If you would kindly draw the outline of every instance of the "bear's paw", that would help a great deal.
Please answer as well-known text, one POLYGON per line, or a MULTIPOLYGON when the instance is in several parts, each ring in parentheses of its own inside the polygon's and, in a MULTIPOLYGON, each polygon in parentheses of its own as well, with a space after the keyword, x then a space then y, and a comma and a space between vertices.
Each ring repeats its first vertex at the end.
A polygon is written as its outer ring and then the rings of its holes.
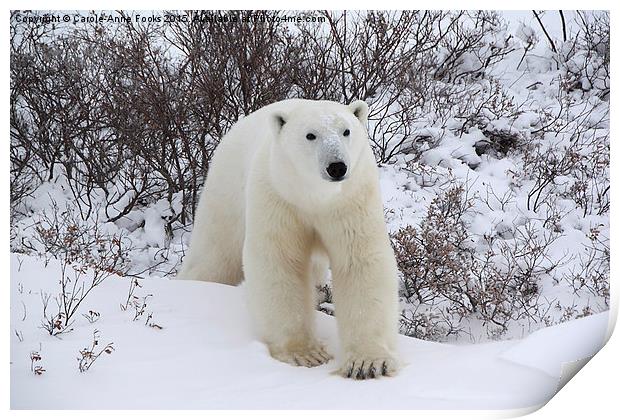
POLYGON ((326 363, 333 358, 325 349, 322 345, 317 343, 302 347, 297 347, 288 349, 272 351, 271 353, 272 357, 280 361, 294 366, 315 367, 326 363))
POLYGON ((339 371, 340 374, 345 377, 359 380, 368 379, 379 378, 383 376, 394 376, 398 370, 398 363, 396 359, 390 356, 382 357, 366 357, 358 355, 350 355, 343 364, 339 371))

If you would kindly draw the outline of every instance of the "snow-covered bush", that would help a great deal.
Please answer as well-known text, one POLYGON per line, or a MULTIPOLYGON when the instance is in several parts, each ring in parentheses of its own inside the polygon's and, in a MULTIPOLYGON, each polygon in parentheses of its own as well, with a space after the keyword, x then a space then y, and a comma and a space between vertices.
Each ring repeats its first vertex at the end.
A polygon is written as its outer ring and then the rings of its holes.
POLYGON ((42 294, 43 316, 41 327, 51 335, 55 336, 69 332, 76 317, 82 309, 81 304, 93 290, 111 276, 126 274, 130 251, 123 237, 107 234, 96 224, 91 226, 84 223, 69 208, 62 213, 56 208, 52 215, 42 213, 34 226, 34 235, 21 243, 48 261, 54 257, 60 264, 59 293, 53 296, 48 294, 42 294))
POLYGON ((428 213, 418 229, 409 225, 401 229, 392 236, 392 242, 399 270, 402 275, 400 293, 406 303, 415 309, 405 309, 401 323, 403 333, 421 338, 438 339, 442 335, 456 334, 460 331, 450 322, 452 317, 461 318, 473 311, 476 304, 471 293, 469 279, 472 271, 473 255, 467 244, 469 239, 465 222, 462 215, 471 208, 471 200, 464 196, 464 189, 461 185, 452 187, 434 199, 428 209, 428 213), (422 306, 438 311, 436 313, 419 313, 422 306))
MULTIPOLYGON (((599 228, 592 228, 588 236, 590 242, 586 247, 586 252, 579 256, 578 262, 562 277, 561 281, 566 282, 570 285, 576 296, 587 295, 591 295, 603 300, 605 306, 609 305, 609 290, 610 255, 609 238, 602 237, 599 228)), ((590 306, 586 306, 591 310, 590 306)))
MULTIPOLYGON (((542 224, 532 223, 513 227, 510 235, 484 237, 484 247, 472 246, 477 238, 469 232, 463 213, 471 211, 471 201, 463 196, 463 186, 457 186, 450 189, 433 200, 419 228, 408 226, 392 235, 392 242, 401 274, 400 292, 403 304, 401 320, 401 333, 420 338, 434 340, 446 340, 453 335, 471 335, 472 326, 480 325, 489 337, 500 337, 516 325, 545 326, 559 321, 549 315, 554 303, 541 294, 541 285, 568 282, 575 292, 602 298, 606 303, 609 295, 608 272, 608 247, 596 238, 597 232, 592 233, 593 244, 584 261, 563 274, 557 269, 567 264, 568 257, 554 257, 551 249, 561 235, 542 228, 542 224)), ((562 310, 560 321, 579 317, 578 309, 590 313, 592 309, 588 304, 578 307, 574 303, 570 313, 559 302, 555 302, 556 309, 562 310)))
POLYGON ((101 357, 104 353, 110 355, 114 350, 113 343, 111 342, 105 345, 101 346, 99 342, 100 339, 98 330, 94 330, 92 341, 89 347, 85 347, 79 351, 79 356, 77 359, 79 372, 83 373, 88 371, 100 356, 101 357))
POLYGON ((318 32, 313 24, 301 22, 289 28, 272 20, 280 13, 276 12, 190 12, 190 19, 175 21, 168 26, 158 24, 109 26, 98 23, 73 25, 69 31, 44 23, 12 26, 11 79, 12 203, 17 203, 38 185, 63 173, 85 219, 90 215, 94 200, 102 205, 108 221, 116 221, 138 207, 180 194, 181 206, 175 217, 184 225, 190 222, 212 153, 220 138, 238 118, 274 101, 292 97, 350 102, 355 99, 367 100, 371 106, 369 133, 378 162, 391 162, 399 154, 413 150, 430 138, 424 128, 459 114, 469 99, 487 97, 479 92, 493 90, 469 85, 469 81, 482 79, 485 71, 515 47, 497 15, 490 12, 393 12, 373 11, 352 13, 322 12, 327 28, 318 32), (224 21, 213 17, 238 17, 224 21))
POLYGON ((572 35, 570 40, 564 40, 559 50, 559 54, 565 79, 563 84, 568 92, 573 91, 592 92, 601 98, 608 97, 610 90, 610 29, 609 12, 602 11, 593 13, 577 12, 577 33, 572 35))
POLYGON ((543 306, 540 301, 539 285, 544 277, 552 275, 555 269, 562 261, 552 259, 549 255, 549 249, 558 236, 536 228, 534 224, 516 226, 510 236, 505 238, 486 236, 482 248, 475 246, 476 238, 470 231, 465 213, 472 212, 473 200, 462 185, 453 185, 433 200, 419 228, 406 226, 391 236, 401 276, 401 295, 404 305, 400 332, 420 338, 437 340, 467 332, 471 322, 480 321, 490 336, 498 336, 508 331, 511 322, 525 320, 537 323, 544 322, 543 306))

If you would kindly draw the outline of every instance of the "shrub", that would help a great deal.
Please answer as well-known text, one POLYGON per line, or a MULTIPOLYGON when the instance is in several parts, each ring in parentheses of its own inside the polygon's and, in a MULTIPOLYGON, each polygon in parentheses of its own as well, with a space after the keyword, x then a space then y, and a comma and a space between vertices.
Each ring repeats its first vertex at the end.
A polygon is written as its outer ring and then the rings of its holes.
POLYGON ((461 185, 452 185, 431 202, 426 216, 418 228, 408 225, 391 236, 397 262, 401 276, 400 294, 405 308, 401 317, 401 333, 434 340, 468 332, 468 323, 479 321, 486 327, 489 336, 495 337, 506 333, 512 321, 543 322, 549 306, 540 302, 540 284, 546 276, 553 277, 554 271, 563 261, 550 258, 549 248, 560 236, 530 224, 515 226, 512 237, 508 239, 485 237, 487 251, 481 252, 473 246, 475 239, 469 232, 466 220, 473 204, 473 198, 468 197, 466 189, 461 185))
POLYGON ((49 304, 52 296, 48 294, 42 294, 43 314, 42 327, 51 335, 55 336, 69 331, 82 304, 90 293, 112 275, 122 276, 126 269, 129 250, 125 248, 125 244, 122 237, 103 233, 99 225, 90 226, 83 223, 69 210, 60 216, 57 208, 51 217, 44 213, 35 227, 34 246, 48 262, 52 257, 58 260, 60 266, 59 293, 53 297, 57 308, 50 312, 49 304))

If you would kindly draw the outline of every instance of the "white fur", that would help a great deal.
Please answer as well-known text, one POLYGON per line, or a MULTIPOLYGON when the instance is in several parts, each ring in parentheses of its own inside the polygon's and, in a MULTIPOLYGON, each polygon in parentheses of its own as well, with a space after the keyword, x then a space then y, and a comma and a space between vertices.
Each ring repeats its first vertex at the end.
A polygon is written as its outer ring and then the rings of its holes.
POLYGON ((335 313, 345 357, 340 369, 342 375, 360 378, 393 374, 397 370, 396 345, 398 312, 396 263, 386 230, 376 168, 365 127, 368 110, 365 102, 357 101, 348 106, 326 101, 288 100, 267 106, 239 121, 222 140, 213 159, 198 209, 190 248, 179 277, 236 285, 245 277, 250 310, 273 357, 288 363, 307 366, 319 365, 331 358, 314 336, 315 285, 331 266, 335 313), (324 168, 334 159, 344 161, 348 168, 345 180, 330 183, 324 168), (312 142, 305 138, 310 131, 318 138, 312 142), (346 128, 352 133, 347 137, 341 135, 346 128))

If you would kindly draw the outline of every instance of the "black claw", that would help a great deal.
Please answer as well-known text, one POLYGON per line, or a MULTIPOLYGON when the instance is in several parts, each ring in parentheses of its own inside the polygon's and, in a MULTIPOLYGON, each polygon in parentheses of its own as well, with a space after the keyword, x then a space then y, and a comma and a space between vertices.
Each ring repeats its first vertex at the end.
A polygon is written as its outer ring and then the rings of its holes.
POLYGON ((359 379, 365 379, 365 374, 363 369, 364 367, 364 363, 363 361, 358 371, 356 378, 359 379))
POLYGON ((347 378, 351 378, 353 374, 354 367, 354 363, 352 363, 350 368, 348 372, 347 373, 347 378))
POLYGON ((372 362, 368 370, 368 374, 370 378, 376 378, 376 370, 373 363, 372 362))
POLYGON ((381 372, 383 376, 386 376, 387 374, 387 363, 385 360, 382 365, 382 369, 381 372))

